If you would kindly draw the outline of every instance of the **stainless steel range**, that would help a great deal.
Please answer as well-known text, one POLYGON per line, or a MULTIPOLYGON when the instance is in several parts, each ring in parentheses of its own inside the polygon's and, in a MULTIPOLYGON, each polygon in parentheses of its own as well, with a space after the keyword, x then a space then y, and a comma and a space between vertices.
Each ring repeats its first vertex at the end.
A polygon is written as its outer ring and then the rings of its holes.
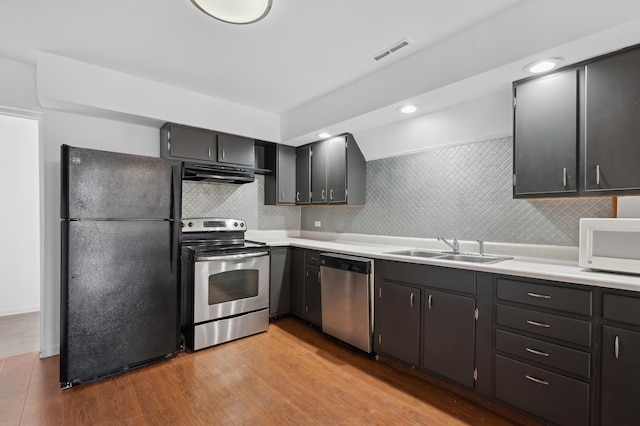
POLYGON ((182 329, 185 336, 187 346, 193 350, 197 350, 268 330, 269 319, 269 251, 265 244, 245 241, 246 224, 244 220, 213 218, 182 218, 182 256, 181 260, 182 298, 182 329))

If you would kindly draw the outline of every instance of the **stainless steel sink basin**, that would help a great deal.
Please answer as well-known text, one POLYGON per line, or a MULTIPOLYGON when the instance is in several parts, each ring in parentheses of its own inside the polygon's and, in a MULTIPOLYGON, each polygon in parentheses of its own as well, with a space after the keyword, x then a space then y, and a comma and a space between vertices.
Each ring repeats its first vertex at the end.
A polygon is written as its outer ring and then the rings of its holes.
POLYGON ((437 258, 443 260, 447 260, 467 262, 476 263, 495 263, 513 258, 510 257, 486 256, 469 254, 452 254, 448 255, 444 255, 437 258))
POLYGON ((414 249, 406 250, 385 253, 388 254, 407 256, 416 257, 432 258, 436 257, 443 256, 444 252, 433 251, 429 251, 414 249))
POLYGON ((415 249, 410 249, 408 250, 404 250, 391 252, 387 252, 387 254, 406 256, 414 257, 431 258, 442 260, 457 261, 475 263, 495 263, 513 258, 511 257, 484 255, 466 254, 454 254, 450 252, 431 251, 415 249))

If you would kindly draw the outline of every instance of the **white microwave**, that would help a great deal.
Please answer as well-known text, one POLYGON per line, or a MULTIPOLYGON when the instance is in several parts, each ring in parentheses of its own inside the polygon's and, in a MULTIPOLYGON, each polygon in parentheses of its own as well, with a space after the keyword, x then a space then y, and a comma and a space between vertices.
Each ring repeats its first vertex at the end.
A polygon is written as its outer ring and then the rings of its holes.
POLYGON ((595 218, 582 218, 580 222, 579 249, 579 266, 597 270, 640 274, 640 219, 614 218, 609 219, 595 218))

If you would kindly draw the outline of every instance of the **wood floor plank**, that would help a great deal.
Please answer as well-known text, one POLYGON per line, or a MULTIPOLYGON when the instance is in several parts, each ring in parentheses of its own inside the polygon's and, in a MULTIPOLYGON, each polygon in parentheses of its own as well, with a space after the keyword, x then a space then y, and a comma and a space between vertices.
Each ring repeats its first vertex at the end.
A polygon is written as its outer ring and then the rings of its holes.
POLYGON ((26 393, 0 399, 0 426, 10 426, 19 425, 26 397, 26 393))
POLYGON ((0 379, 8 379, 23 390, 23 394, 9 395, 0 400, 0 419, 6 416, 8 424, 16 424, 16 411, 22 411, 18 421, 24 425, 170 425, 342 425, 428 424, 433 425, 507 425, 516 423, 456 393, 402 370, 397 369, 338 343, 305 323, 291 318, 286 318, 270 325, 268 332, 199 351, 183 353, 172 359, 90 384, 77 386, 65 391, 59 390, 59 357, 38 360, 37 354, 0 360, 0 379))
POLYGON ((0 399, 21 394, 27 393, 33 366, 37 358, 37 353, 27 353, 6 358, 0 371, 0 399))

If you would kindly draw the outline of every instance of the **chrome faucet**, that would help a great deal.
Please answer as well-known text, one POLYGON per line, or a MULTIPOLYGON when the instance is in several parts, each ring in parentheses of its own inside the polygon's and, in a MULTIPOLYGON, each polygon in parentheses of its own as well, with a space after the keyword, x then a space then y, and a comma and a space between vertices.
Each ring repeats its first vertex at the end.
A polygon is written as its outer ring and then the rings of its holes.
POLYGON ((444 242, 446 244, 453 250, 453 254, 459 254, 459 244, 456 238, 453 239, 453 244, 449 243, 445 238, 441 237, 437 237, 437 240, 440 241, 444 242))
POLYGON ((479 254, 480 256, 484 256, 484 244, 482 240, 480 239, 476 241, 479 245, 479 254))

